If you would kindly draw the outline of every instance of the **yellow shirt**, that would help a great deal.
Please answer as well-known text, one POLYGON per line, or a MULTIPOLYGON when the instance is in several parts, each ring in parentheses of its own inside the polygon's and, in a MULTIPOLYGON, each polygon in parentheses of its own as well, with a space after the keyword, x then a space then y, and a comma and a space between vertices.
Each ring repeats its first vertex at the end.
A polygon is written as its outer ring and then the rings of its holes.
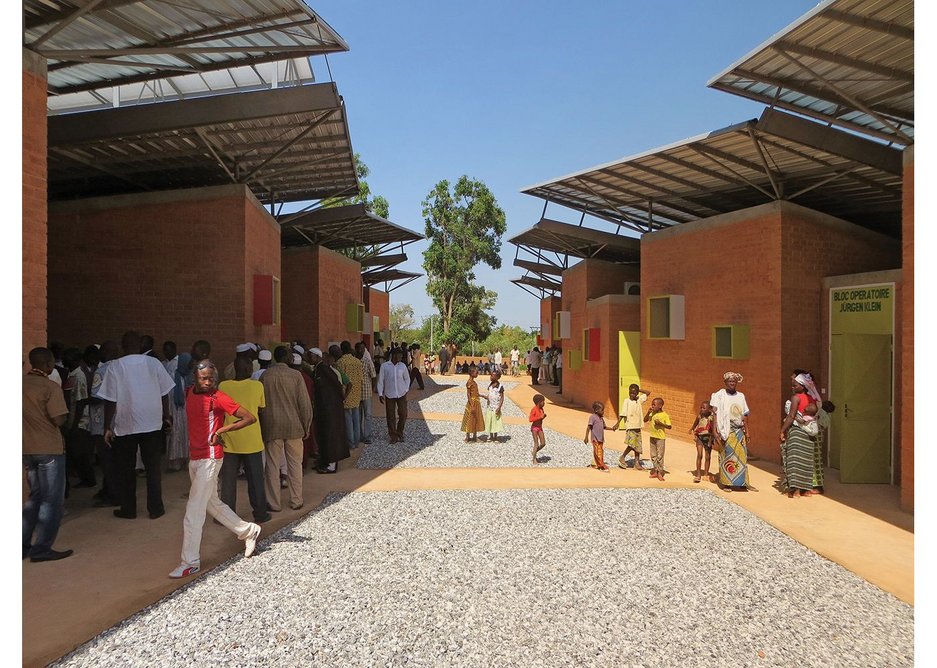
MULTIPOLYGON (((243 429, 224 433, 222 437, 224 441, 224 452, 234 454, 250 454, 263 451, 264 446, 259 419, 259 409, 265 407, 264 385, 258 381, 248 379, 239 381, 233 380, 226 380, 219 385, 219 389, 230 397, 259 420, 243 429)), ((231 424, 239 420, 233 416, 225 416, 225 425, 231 424)))
POLYGON ((655 421, 662 423, 660 424, 671 426, 671 420, 669 416, 666 412, 662 411, 655 414, 651 415, 647 423, 650 428, 650 436, 653 438, 662 439, 666 439, 666 429, 662 428, 659 429, 654 426, 655 421))

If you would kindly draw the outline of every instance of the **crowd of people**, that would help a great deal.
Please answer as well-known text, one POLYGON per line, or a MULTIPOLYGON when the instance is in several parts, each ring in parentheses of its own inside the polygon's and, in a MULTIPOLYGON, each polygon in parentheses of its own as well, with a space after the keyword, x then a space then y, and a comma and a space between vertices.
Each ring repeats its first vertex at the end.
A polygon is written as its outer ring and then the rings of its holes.
MULTIPOLYGON (((137 472, 146 476, 147 515, 154 520, 164 516, 161 460, 165 453, 169 473, 187 465, 191 481, 184 523, 182 561, 170 577, 184 577, 198 572, 201 531, 207 513, 245 541, 245 555, 253 553, 261 525, 282 509, 281 491, 286 488, 290 509, 303 508, 303 475, 311 460, 317 473, 329 474, 361 444, 371 443, 372 396, 376 393, 385 410, 390 444, 405 441, 408 393, 413 383, 424 389, 422 371, 467 373, 467 399, 461 427, 469 443, 486 431, 490 442, 498 442, 505 396, 502 373, 520 374, 521 355, 516 345, 507 357, 497 349, 483 363, 450 366, 457 349, 445 344, 435 360, 423 354, 418 344, 375 342, 370 351, 364 342, 330 345, 326 351, 295 341, 268 350, 249 342, 236 346, 234 360, 221 373, 211 359, 211 343, 197 340, 188 353, 178 353, 175 342, 165 341, 158 356, 152 337, 128 331, 118 344, 112 339, 80 349, 53 344, 29 352, 29 369, 23 380, 23 458, 30 495, 23 507, 23 557, 37 563, 70 557, 72 550, 53 549, 69 487, 98 487, 92 499, 94 507, 114 507, 114 517, 131 520, 137 518, 137 472), (245 522, 234 513, 238 477, 245 477, 254 522, 245 522), (483 392, 476 380, 482 372, 490 379, 483 392)), ((718 484, 727 491, 748 491, 748 404, 739 388, 741 373, 725 372, 722 387, 703 402, 689 431, 697 448, 694 482, 717 479, 710 472, 712 450, 718 453, 718 484)), ((823 492, 823 437, 835 406, 821 400, 810 373, 797 368, 792 375, 792 397, 786 404, 780 434, 784 481, 789 498, 823 492)), ((673 427, 663 399, 633 383, 613 425, 605 424, 603 402, 594 402, 583 441, 593 446, 593 468, 608 471, 604 458, 605 431, 624 429, 624 450, 617 465, 642 470, 642 428, 650 428, 650 478, 664 481, 667 432, 673 427)), ((562 387, 562 351, 558 347, 534 348, 525 357, 533 385, 550 383, 562 387)), ((529 416, 533 443, 532 463, 545 446, 545 396, 536 393, 529 416)))
POLYGON ((184 577, 198 572, 201 531, 207 513, 245 541, 245 555, 253 553, 261 525, 282 509, 281 492, 286 489, 290 509, 303 508, 303 473, 312 461, 315 472, 329 475, 358 445, 371 443, 371 405, 374 392, 385 406, 391 443, 404 441, 407 415, 406 397, 414 380, 421 385, 419 345, 385 348, 377 341, 372 351, 362 342, 343 341, 323 351, 297 340, 268 350, 249 342, 236 346, 234 361, 221 371, 211 359, 211 342, 196 341, 188 353, 179 353, 173 340, 162 344, 162 358, 154 350, 154 338, 131 331, 124 334, 119 345, 112 339, 80 349, 53 344, 32 350, 23 384, 23 458, 30 493, 23 510, 23 557, 38 562, 67 558, 73 551, 53 549, 69 487, 99 487, 92 499, 94 507, 114 507, 113 516, 129 520, 137 518, 137 470, 146 476, 148 516, 154 520, 164 516, 161 460, 165 453, 168 473, 187 466, 191 482, 184 523, 182 561, 170 577, 184 577), (237 479, 245 477, 254 522, 245 522, 235 515, 237 479))

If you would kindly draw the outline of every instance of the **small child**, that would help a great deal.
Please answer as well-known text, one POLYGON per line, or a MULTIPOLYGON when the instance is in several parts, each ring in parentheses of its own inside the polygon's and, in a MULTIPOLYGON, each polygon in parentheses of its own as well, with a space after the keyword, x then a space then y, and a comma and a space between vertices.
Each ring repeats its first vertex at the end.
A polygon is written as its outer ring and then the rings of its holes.
POLYGON ((814 477, 813 481, 814 493, 819 494, 824 494, 824 481, 823 456, 828 430, 831 424, 831 415, 835 410, 835 406, 831 401, 827 400, 822 402, 820 410, 817 413, 816 422, 819 427, 818 433, 816 437, 816 441, 814 457, 814 477))
POLYGON ((651 426, 650 439, 651 455, 653 467, 649 477, 663 481, 665 473, 664 462, 666 433, 664 429, 672 429, 672 424, 669 415, 663 411, 664 401, 659 397, 652 400, 651 407, 644 418, 644 422, 650 422, 651 426))
MULTIPOLYGON (((592 406, 594 414, 590 416, 584 438, 584 443, 588 445, 590 441, 590 435, 593 448, 594 463, 589 465, 592 468, 596 468, 602 471, 608 472, 609 468, 604 461, 604 430, 608 428, 605 424, 603 419, 604 405, 602 402, 594 402, 592 406)), ((617 423, 612 429, 617 431, 617 423)))
POLYGON ((493 443, 498 442, 498 434, 501 430, 503 426, 502 419, 502 408, 504 401, 504 387, 500 382, 501 373, 496 370, 490 373, 490 381, 487 392, 487 409, 484 414, 485 428, 489 433, 489 442, 493 443))
POLYGON ((531 423, 531 431, 533 440, 532 461, 533 464, 539 464, 537 453, 545 447, 545 435, 543 429, 543 419, 547 416, 544 411, 545 397, 540 394, 535 394, 533 398, 534 406, 529 415, 529 420, 531 423))
POLYGON ((701 480, 701 466, 705 450, 705 467, 707 479, 711 480, 710 467, 712 448, 711 442, 714 428, 712 409, 708 401, 703 401, 700 406, 700 411, 688 433, 694 434, 697 449, 696 466, 696 472, 693 482, 698 484, 701 480))
POLYGON ((630 384, 629 389, 629 397, 623 401, 619 415, 620 421, 624 420, 625 437, 624 441, 625 449, 618 461, 618 466, 623 469, 627 467, 625 463, 626 457, 630 452, 634 452, 634 470, 641 470, 642 438, 641 434, 642 424, 642 406, 648 400, 649 392, 640 388, 637 384, 630 384))
POLYGON ((817 418, 818 410, 816 403, 809 403, 804 408, 802 412, 797 413, 795 420, 803 429, 807 434, 813 437, 817 436, 819 432, 819 423, 817 418))

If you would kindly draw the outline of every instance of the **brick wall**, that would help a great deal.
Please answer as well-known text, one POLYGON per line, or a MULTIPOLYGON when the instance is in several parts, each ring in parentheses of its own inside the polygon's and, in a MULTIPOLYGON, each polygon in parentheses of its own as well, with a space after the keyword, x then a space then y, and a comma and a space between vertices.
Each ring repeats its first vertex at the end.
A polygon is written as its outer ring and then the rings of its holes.
POLYGON ((47 84, 45 59, 31 51, 23 49, 22 144, 22 183, 23 189, 22 212, 23 249, 22 266, 23 280, 22 291, 23 327, 22 351, 24 355, 32 348, 47 345, 47 84))
POLYGON ((361 340, 361 333, 346 331, 346 308, 349 303, 363 304, 363 294, 359 263, 331 250, 318 246, 283 249, 283 299, 283 337, 288 340, 303 340, 307 345, 320 347, 324 350, 329 342, 352 341, 361 340))
POLYGON ((896 345, 896 350, 900 352, 900 363, 895 365, 904 370, 899 387, 907 408, 899 413, 901 429, 899 444, 902 462, 900 479, 902 508, 910 512, 914 512, 914 242, 914 147, 910 146, 904 153, 903 191, 902 196, 902 259, 903 291, 900 304, 902 341, 900 347, 896 345))
POLYGON ((49 335, 68 345, 82 346, 109 338, 118 339, 127 328, 155 336, 158 347, 166 339, 175 340, 180 350, 187 350, 193 341, 202 338, 212 342, 212 357, 222 365, 234 358, 234 347, 246 339, 275 340, 280 336, 278 326, 253 327, 252 273, 279 274, 279 232, 245 186, 231 186, 91 199, 50 205, 49 223, 49 335))
POLYGON ((562 310, 570 312, 571 339, 558 341, 564 352, 563 399, 587 407, 594 401, 605 401, 612 415, 616 413, 618 368, 617 330, 622 329, 637 329, 638 309, 632 297, 630 303, 605 300, 602 304, 591 304, 589 300, 597 300, 608 295, 619 295, 623 298, 624 282, 638 280, 639 271, 637 267, 589 259, 580 262, 563 273, 562 310), (580 370, 568 369, 568 350, 582 350, 582 329, 597 327, 603 332, 601 362, 584 362, 580 370))
MULTIPOLYGON (((255 325, 253 319, 254 296, 253 291, 253 275, 272 275, 277 278, 281 278, 281 241, 279 225, 273 217, 255 198, 250 197, 243 200, 245 240, 243 248, 244 260, 244 341, 260 342, 266 345, 280 341, 281 331, 281 324, 263 325, 255 325)), ((282 319, 282 290, 281 292, 281 321, 282 319)))
POLYGON ((541 336, 546 346, 550 346, 554 344, 562 345, 562 341, 553 342, 553 321, 555 313, 562 310, 562 301, 561 297, 554 296, 540 300, 540 318, 541 336))
POLYGON ((790 371, 796 367, 813 369, 823 387, 825 371, 821 365, 821 350, 826 336, 821 330, 822 280, 825 276, 893 268, 898 265, 893 241, 858 227, 787 202, 764 205, 646 235, 642 240, 642 386, 664 397, 677 434, 688 429, 701 402, 722 386, 722 373, 735 369, 746 377, 741 387, 751 410, 751 454, 778 462, 777 435, 783 403, 789 392, 790 371), (647 339, 647 296, 682 294, 686 300, 686 340, 679 341, 647 339), (715 359, 712 352, 712 326, 722 324, 749 324, 751 356, 748 360, 715 359))
MULTIPOLYGON (((389 329, 390 297, 388 293, 372 288, 368 288, 368 306, 370 314, 379 318, 380 322, 380 327, 375 331, 384 331, 389 329)), ((428 346, 428 343, 424 343, 423 346, 428 346)))
POLYGON ((318 306, 318 254, 313 246, 282 248, 281 260, 282 266, 281 305, 282 338, 287 341, 302 341, 311 346, 317 346, 319 341, 318 330, 319 315, 318 306))

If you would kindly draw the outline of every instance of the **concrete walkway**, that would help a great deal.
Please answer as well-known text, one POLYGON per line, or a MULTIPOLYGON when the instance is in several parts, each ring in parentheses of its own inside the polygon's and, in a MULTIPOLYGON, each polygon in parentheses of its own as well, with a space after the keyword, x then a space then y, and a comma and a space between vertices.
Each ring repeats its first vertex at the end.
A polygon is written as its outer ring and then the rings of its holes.
MULTIPOLYGON (((619 488, 632 487, 706 489, 746 509, 804 545, 909 604, 913 604, 913 517, 899 510, 897 488, 878 485, 840 485, 833 471, 828 471, 825 496, 789 499, 776 488, 779 470, 771 463, 754 462, 751 467, 752 492, 727 494, 708 481, 694 485, 695 449, 689 441, 668 438, 667 464, 670 474, 664 483, 648 478, 647 473, 614 468, 607 474, 586 468, 592 449, 584 445, 582 469, 493 468, 481 469, 416 469, 367 470, 354 468, 360 451, 341 464, 339 474, 327 476, 312 473, 304 478, 304 508, 298 511, 284 510, 262 528, 267 536, 313 509, 332 491, 381 491, 447 489, 619 488)), ((112 518, 110 510, 91 508, 91 490, 73 490, 56 547, 75 549, 75 556, 61 562, 23 565, 23 635, 24 666, 42 666, 178 588, 183 582, 168 579, 167 573, 178 563, 188 478, 184 472, 164 475, 165 517, 152 521, 142 514, 134 522, 112 518)), ((208 521, 205 526, 202 548, 203 573, 242 550, 242 545, 227 530, 208 521)), ((582 439, 589 412, 551 401, 552 392, 543 392, 548 399, 546 427, 582 439)), ((526 413, 538 388, 519 383, 507 394, 526 413)), ((250 515, 245 483, 240 483, 237 513, 250 515)), ((461 415, 417 412, 410 418, 461 420, 461 415)), ((621 436, 611 433, 606 460, 616 461, 621 436)), ((426 394, 449 389, 428 384, 426 394)), ((375 418, 383 418, 382 406, 375 401, 375 418)), ((522 418, 505 418, 506 422, 527 424, 522 418)))

